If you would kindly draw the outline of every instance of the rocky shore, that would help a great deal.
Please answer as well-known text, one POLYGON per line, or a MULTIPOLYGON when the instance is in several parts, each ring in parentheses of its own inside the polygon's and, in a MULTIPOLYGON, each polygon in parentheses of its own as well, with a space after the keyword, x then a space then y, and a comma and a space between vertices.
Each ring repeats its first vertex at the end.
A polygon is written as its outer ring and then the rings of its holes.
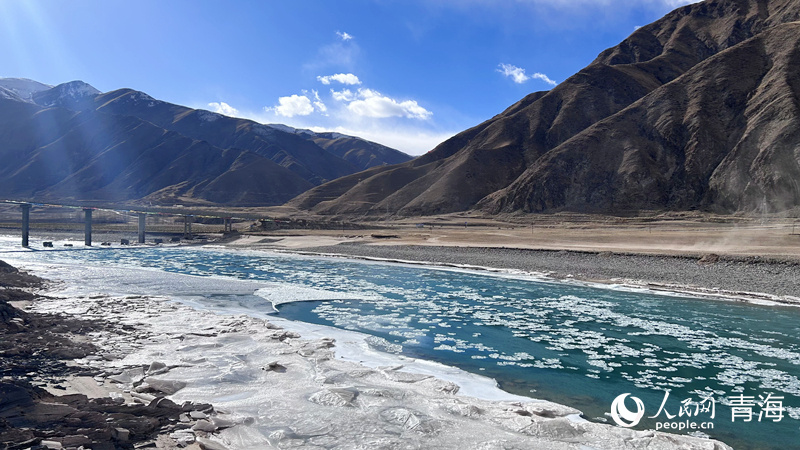
POLYGON ((800 276, 800 264, 795 261, 755 257, 737 257, 709 254, 702 257, 630 254, 606 252, 532 250, 528 249, 415 245, 367 245, 359 243, 342 243, 344 244, 302 248, 302 251, 358 257, 420 262, 443 265, 458 266, 469 265, 541 273, 555 279, 572 279, 610 283, 622 283, 669 291, 680 291, 708 295, 722 295, 735 298, 772 300, 788 304, 800 305, 800 286, 796 283, 800 276))
POLYGON ((148 377, 166 372, 168 368, 164 364, 154 363, 147 367, 132 368, 110 379, 128 383, 131 389, 102 389, 106 373, 88 364, 81 365, 74 362, 109 359, 114 358, 92 343, 92 338, 102 334, 128 335, 133 331, 125 325, 77 318, 66 314, 28 313, 17 307, 44 299, 41 293, 47 282, 0 261, 0 449, 96 449, 168 448, 176 444, 166 439, 166 435, 197 426, 200 420, 214 415, 214 408, 208 404, 185 402, 179 405, 164 397, 175 389, 172 383, 147 383, 148 377), (76 392, 76 387, 94 396, 76 392))

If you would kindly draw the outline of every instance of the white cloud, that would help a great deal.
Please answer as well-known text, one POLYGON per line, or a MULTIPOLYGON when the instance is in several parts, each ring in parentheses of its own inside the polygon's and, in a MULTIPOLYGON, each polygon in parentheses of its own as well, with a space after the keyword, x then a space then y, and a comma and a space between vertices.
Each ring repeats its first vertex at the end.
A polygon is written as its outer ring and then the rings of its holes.
POLYGON ((508 77, 512 78, 513 81, 518 84, 522 84, 532 79, 538 79, 553 86, 557 85, 557 82, 551 79, 545 74, 537 72, 529 76, 525 73, 525 69, 513 65, 501 63, 497 71, 508 77))
POLYGON ((211 111, 228 116, 234 117, 238 117, 240 113, 237 109, 224 102, 212 102, 207 104, 211 111))
MULTIPOLYGON (((347 102, 334 105, 326 105, 324 109, 316 105, 317 101, 313 90, 308 93, 283 97, 278 106, 263 108, 258 111, 241 111, 240 117, 249 119, 263 124, 278 123, 300 129, 310 129, 316 132, 331 131, 352 136, 356 136, 394 148, 412 155, 419 155, 431 150, 440 143, 456 134, 462 127, 455 131, 446 131, 438 127, 433 121, 409 120, 404 117, 378 118, 358 115, 349 110, 347 102)), ((322 101, 330 99, 323 93, 319 93, 322 101)), ((405 102, 394 102, 401 105, 405 102)))
POLYGON ((521 84, 531 79, 525 74, 525 70, 521 68, 508 64, 500 63, 500 67, 497 71, 508 77, 511 77, 515 83, 521 84))
POLYGON ((327 76, 318 76, 316 79, 325 85, 330 85, 332 81, 347 85, 360 85, 361 82, 357 76, 351 73, 341 73, 327 76))
POLYGON ((273 111, 277 114, 285 117, 304 116, 310 115, 314 110, 311 100, 306 95, 295 95, 278 98, 279 105, 272 108, 265 108, 273 111))
POLYGON ((353 36, 345 32, 337 31, 336 33, 339 38, 344 41, 348 41, 353 39, 353 36))
POLYGON ((546 75, 542 73, 536 73, 532 74, 531 77, 532 78, 541 80, 550 85, 554 86, 558 84, 557 82, 551 79, 546 75))
MULTIPOLYGON (((207 108, 221 114, 235 113, 237 117, 246 118, 263 124, 278 123, 301 129, 310 129, 314 131, 332 131, 359 137, 397 149, 412 155, 419 155, 431 150, 440 143, 456 134, 456 131, 448 131, 432 120, 418 120, 432 118, 432 113, 412 100, 400 101, 381 94, 374 90, 362 88, 355 92, 348 89, 338 91, 330 89, 330 97, 326 91, 302 90, 297 94, 279 98, 276 106, 262 108, 258 110, 238 110, 223 102, 215 103, 204 103, 191 107, 198 108, 207 108), (351 108, 349 104, 360 101, 351 108)), ((462 126, 450 124, 449 128, 467 128, 462 126)))
POLYGON ((290 96, 280 97, 278 100, 279 104, 274 107, 264 107, 265 112, 272 112, 278 115, 289 118, 297 116, 310 116, 315 110, 327 115, 328 108, 320 97, 318 91, 312 89, 311 93, 303 89, 302 95, 294 94, 290 96), (314 98, 309 98, 309 94, 314 98))
POLYGON ((342 101, 349 102, 355 100, 356 97, 354 93, 348 89, 344 89, 341 91, 336 91, 333 89, 330 90, 332 96, 335 101, 342 101))
POLYGON ((419 105, 416 100, 408 100, 400 102, 371 89, 359 89, 356 95, 357 99, 352 101, 347 105, 347 109, 358 116, 376 118, 403 117, 422 120, 427 120, 432 116, 432 112, 419 105))
POLYGON ((315 108, 319 111, 324 114, 327 112, 327 107, 323 102, 319 95, 318 91, 314 90, 312 90, 315 99, 313 103, 315 108))

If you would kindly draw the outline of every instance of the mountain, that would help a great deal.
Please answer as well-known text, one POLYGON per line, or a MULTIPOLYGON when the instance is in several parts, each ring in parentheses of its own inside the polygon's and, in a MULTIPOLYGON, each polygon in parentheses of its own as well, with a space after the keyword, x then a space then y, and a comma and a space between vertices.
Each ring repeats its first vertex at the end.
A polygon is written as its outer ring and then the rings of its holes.
POLYGON ((378 166, 382 166, 402 163, 412 159, 408 155, 392 148, 360 138, 333 132, 315 132, 305 129, 297 129, 279 124, 269 124, 270 127, 298 135, 313 142, 322 148, 363 170, 378 166))
MULTIPOLYGON (((247 150, 270 159, 316 185, 362 170, 364 166, 355 158, 344 158, 323 148, 315 142, 320 141, 323 145, 330 140, 308 130, 301 133, 293 128, 285 126, 264 125, 250 120, 230 117, 208 111, 194 109, 158 100, 144 93, 130 89, 121 89, 93 96, 89 102, 82 96, 67 96, 53 105, 73 110, 93 110, 104 113, 137 117, 163 128, 194 139, 203 140, 219 148, 234 148, 247 150)), ((381 165, 410 160, 409 156, 396 150, 371 143, 374 147, 368 157, 374 160, 373 165, 381 165), (390 159, 384 159, 384 151, 390 159)), ((365 148, 362 139, 342 135, 343 147, 365 148)))
POLYGON ((61 84, 50 89, 38 91, 33 93, 31 98, 33 102, 39 105, 47 107, 56 106, 61 106, 65 104, 73 105, 73 109, 83 109, 74 107, 85 105, 90 105, 94 99, 101 92, 85 82, 79 81, 73 81, 61 84))
POLYGON ((800 205, 800 90, 800 24, 800 0, 709 0, 677 9, 656 22, 640 28, 620 44, 601 53, 593 63, 549 91, 532 93, 490 120, 457 135, 416 160, 392 166, 375 168, 326 183, 302 194, 289 204, 324 214, 377 214, 424 215, 478 209, 491 213, 560 211, 619 213, 646 210, 680 210, 701 209, 725 213, 782 211, 800 205))
MULTIPOLYGON (((261 206, 281 204, 319 183, 363 169, 360 161, 351 162, 317 145, 314 138, 324 144, 335 139, 310 134, 306 136, 250 121, 159 101, 141 92, 125 89, 104 93, 79 80, 52 87, 29 80, 0 78, 0 139, 4 141, 0 154, 4 164, 0 169, 0 197, 14 199, 83 202, 146 202, 160 204, 191 204, 261 206)), ((341 137, 344 146, 353 141, 356 151, 363 148, 365 141, 352 137, 341 137)), ((381 145, 373 144, 375 153, 370 159, 384 165, 381 145)), ((410 157, 389 148, 388 156, 410 157)))
POLYGON ((60 202, 105 202, 136 201, 163 204, 227 204, 250 205, 279 204, 313 185, 268 159, 243 150, 223 149, 164 129, 132 116, 116 116, 90 111, 76 112, 61 108, 45 108, 29 102, 0 98, 0 137, 4 144, 0 149, 0 158, 5 162, 0 168, 0 192, 4 198, 60 202))
POLYGON ((32 80, 20 78, 0 78, 0 89, 2 89, 13 92, 19 99, 26 100, 31 100, 35 93, 51 89, 54 87, 32 80))

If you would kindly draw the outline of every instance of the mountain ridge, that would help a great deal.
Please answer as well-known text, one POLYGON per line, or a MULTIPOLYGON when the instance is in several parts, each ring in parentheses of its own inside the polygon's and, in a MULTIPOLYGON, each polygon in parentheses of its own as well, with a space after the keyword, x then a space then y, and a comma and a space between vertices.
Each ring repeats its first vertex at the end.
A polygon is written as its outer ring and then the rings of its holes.
MULTIPOLYGON (((158 100, 142 92, 127 88, 101 93, 90 105, 68 104, 62 106, 73 109, 95 108, 100 111, 123 115, 133 115, 167 129, 178 132, 192 138, 205 140, 220 148, 239 148, 260 154, 293 171, 313 184, 319 184, 366 168, 353 161, 340 157, 315 143, 313 139, 319 139, 319 133, 310 132, 301 134, 287 130, 292 127, 264 125, 251 120, 232 117, 200 109, 195 109, 158 100), (225 128, 221 133, 218 128, 225 128)), ((389 162, 406 161, 411 158, 399 151, 370 142, 374 149, 379 149, 385 155, 390 155, 389 162)), ((346 136, 349 146, 366 142, 361 138, 346 136)), ((379 155, 373 159, 375 165, 381 165, 385 163, 379 155)))

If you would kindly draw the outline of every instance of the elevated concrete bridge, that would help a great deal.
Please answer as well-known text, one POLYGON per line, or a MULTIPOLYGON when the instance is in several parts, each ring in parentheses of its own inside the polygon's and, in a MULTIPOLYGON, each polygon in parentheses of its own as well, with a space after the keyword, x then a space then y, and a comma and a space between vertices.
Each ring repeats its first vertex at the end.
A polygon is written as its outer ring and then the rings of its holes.
POLYGON ((184 228, 183 237, 187 239, 192 239, 192 224, 195 218, 209 218, 222 219, 225 232, 232 232, 232 220, 236 219, 247 220, 256 220, 252 218, 236 217, 229 215, 218 215, 203 213, 192 214, 188 213, 170 213, 107 208, 91 207, 44 203, 24 202, 8 200, 0 200, 0 203, 18 205, 21 210, 21 245, 25 248, 29 247, 31 216, 31 210, 34 206, 79 209, 84 212, 84 246, 92 246, 92 217, 94 211, 106 211, 138 217, 138 225, 137 229, 138 243, 145 244, 146 232, 146 219, 148 215, 183 217, 184 228))

